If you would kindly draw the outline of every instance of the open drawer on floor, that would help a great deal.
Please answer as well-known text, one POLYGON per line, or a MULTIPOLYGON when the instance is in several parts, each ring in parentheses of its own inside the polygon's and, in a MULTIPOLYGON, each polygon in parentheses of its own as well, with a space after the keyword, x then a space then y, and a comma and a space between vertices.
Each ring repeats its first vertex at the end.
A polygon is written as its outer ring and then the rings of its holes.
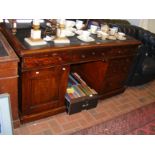
POLYGON ((67 99, 65 100, 66 108, 68 114, 73 114, 79 112, 83 110, 87 110, 93 108, 95 108, 96 107, 98 103, 98 99, 99 97, 98 95, 94 95, 94 96, 89 97, 91 96, 89 96, 78 98, 71 100, 67 100, 67 99))

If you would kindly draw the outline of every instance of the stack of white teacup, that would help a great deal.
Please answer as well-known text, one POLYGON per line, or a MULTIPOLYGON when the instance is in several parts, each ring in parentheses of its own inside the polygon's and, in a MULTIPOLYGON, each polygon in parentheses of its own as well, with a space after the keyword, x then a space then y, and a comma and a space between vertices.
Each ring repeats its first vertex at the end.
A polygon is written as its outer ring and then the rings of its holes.
POLYGON ((101 38, 103 40, 109 39, 114 40, 118 39, 121 40, 125 40, 126 39, 125 34, 126 33, 118 32, 118 27, 109 28, 109 26, 107 25, 101 25, 101 29, 96 32, 97 33, 97 37, 101 38))

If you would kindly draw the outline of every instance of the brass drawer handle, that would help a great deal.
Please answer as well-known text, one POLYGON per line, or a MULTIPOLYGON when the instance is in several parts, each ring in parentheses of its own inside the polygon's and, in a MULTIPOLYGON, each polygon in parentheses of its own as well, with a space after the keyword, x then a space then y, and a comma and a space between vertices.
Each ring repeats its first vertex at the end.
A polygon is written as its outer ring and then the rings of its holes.
POLYGON ((86 107, 85 103, 84 105, 83 103, 82 107, 86 107))
POLYGON ((88 102, 87 104, 83 104, 82 107, 88 107, 89 106, 88 102))
POLYGON ((38 71, 35 72, 37 76, 39 73, 39 71, 38 71))
POLYGON ((58 58, 60 62, 62 59, 61 57, 58 58))
POLYGON ((92 51, 92 55, 95 55, 97 53, 93 52, 92 51))
POLYGON ((127 71, 127 67, 123 67, 123 71, 127 71))
POLYGON ((131 60, 127 59, 126 58, 126 62, 129 62, 131 60))
POLYGON ((82 53, 81 58, 85 58, 87 57, 83 54, 82 53))
POLYGON ((67 69, 64 67, 61 69, 64 71, 67 69))
POLYGON ((52 53, 52 56, 57 56, 59 54, 55 53, 52 53))

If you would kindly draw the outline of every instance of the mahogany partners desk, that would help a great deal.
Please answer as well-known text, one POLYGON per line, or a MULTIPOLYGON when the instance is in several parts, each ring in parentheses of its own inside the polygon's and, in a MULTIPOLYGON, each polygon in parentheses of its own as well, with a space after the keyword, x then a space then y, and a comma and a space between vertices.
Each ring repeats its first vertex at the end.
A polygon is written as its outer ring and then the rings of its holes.
POLYGON ((71 43, 68 45, 54 45, 53 42, 48 42, 47 45, 43 46, 30 47, 23 39, 30 36, 30 28, 24 29, 17 29, 17 32, 15 36, 12 35, 10 30, 3 26, 1 26, 1 30, 13 48, 20 59, 19 68, 19 102, 20 118, 22 122, 27 122, 41 118, 59 113, 65 111, 65 96, 68 80, 69 73, 73 70, 77 72, 88 84, 98 92, 100 98, 104 98, 112 96, 120 93, 124 91, 126 87, 125 82, 127 79, 129 70, 130 70, 134 57, 137 53, 138 45, 140 45, 140 42, 132 38, 128 38, 127 40, 123 41, 116 40, 114 41, 109 40, 103 41, 97 38, 96 38, 95 42, 85 43, 79 40, 75 37, 70 37, 71 43))

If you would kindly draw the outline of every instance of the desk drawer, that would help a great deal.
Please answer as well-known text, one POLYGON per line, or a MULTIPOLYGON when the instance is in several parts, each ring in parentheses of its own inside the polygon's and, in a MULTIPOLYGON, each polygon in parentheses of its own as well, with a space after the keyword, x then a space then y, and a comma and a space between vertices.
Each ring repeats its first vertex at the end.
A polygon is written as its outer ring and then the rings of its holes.
POLYGON ((116 57, 119 56, 117 57, 129 55, 134 55, 136 53, 136 49, 133 47, 124 47, 126 48, 122 47, 118 47, 114 48, 110 50, 109 51, 109 56, 112 57, 116 57))
POLYGON ((67 113, 70 115, 76 113, 83 111, 81 110, 86 110, 91 109, 96 107, 98 103, 98 94, 97 96, 91 97, 87 97, 84 99, 80 99, 78 100, 77 98, 77 101, 71 102, 70 102, 66 100, 65 101, 67 113))
POLYGON ((93 48, 89 49, 81 50, 76 50, 72 51, 72 57, 74 62, 79 62, 79 61, 81 62, 93 60, 104 60, 105 58, 104 59, 104 54, 105 50, 100 50, 93 48))
POLYGON ((62 60, 62 57, 56 53, 55 54, 49 55, 43 55, 32 57, 25 57, 23 61, 23 65, 24 69, 35 68, 37 67, 38 68, 46 66, 56 65, 61 64, 62 60))

